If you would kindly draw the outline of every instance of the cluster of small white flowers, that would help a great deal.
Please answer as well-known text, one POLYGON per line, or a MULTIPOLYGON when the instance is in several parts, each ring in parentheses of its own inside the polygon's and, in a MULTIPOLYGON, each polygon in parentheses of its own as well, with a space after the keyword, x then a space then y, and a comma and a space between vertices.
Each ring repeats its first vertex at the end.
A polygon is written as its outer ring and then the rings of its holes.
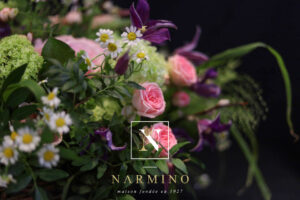
MULTIPOLYGON (((141 39, 143 35, 141 30, 134 26, 130 26, 125 28, 125 32, 121 33, 122 41, 120 42, 116 41, 113 37, 113 31, 108 29, 98 29, 100 30, 96 33, 97 37, 98 38, 94 40, 99 43, 101 47, 105 49, 105 55, 110 56, 114 59, 118 57, 123 50, 123 49, 127 44, 129 47, 137 45, 141 39)), ((149 58, 143 50, 138 50, 133 56, 134 60, 138 63, 140 63, 145 60, 148 60, 149 58)), ((86 61, 86 56, 81 58, 85 59, 85 63, 90 67, 89 62, 86 61)))

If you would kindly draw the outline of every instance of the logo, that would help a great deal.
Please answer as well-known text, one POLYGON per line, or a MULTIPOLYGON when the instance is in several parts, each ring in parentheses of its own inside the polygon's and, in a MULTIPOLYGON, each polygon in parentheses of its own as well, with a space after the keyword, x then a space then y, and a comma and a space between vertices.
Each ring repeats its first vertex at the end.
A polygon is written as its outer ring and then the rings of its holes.
POLYGON ((131 121, 131 146, 130 144, 131 158, 133 160, 168 160, 169 158, 169 147, 165 146, 160 143, 161 139, 161 137, 163 137, 168 140, 167 145, 169 145, 169 130, 168 130, 167 133, 165 131, 163 136, 162 133, 162 129, 158 128, 153 128, 153 125, 157 123, 162 123, 168 127, 168 128, 169 129, 169 121, 131 121), (163 157, 162 155, 161 157, 160 151, 164 151, 166 152, 163 157))

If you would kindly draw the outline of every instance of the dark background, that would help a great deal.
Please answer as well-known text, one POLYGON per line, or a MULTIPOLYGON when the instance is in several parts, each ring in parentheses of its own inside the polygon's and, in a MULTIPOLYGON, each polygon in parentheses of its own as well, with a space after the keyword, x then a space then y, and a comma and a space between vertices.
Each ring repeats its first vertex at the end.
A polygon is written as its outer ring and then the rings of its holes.
MULTIPOLYGON (((297 91, 300 81, 300 0, 186 0, 149 0, 151 8, 151 18, 156 19, 167 19, 173 21, 178 27, 178 31, 172 31, 172 41, 168 44, 171 49, 180 46, 193 37, 196 25, 200 25, 202 29, 201 39, 197 49, 210 55, 217 53, 229 48, 252 42, 261 41, 270 45, 280 52, 286 63, 291 78, 293 89, 293 119, 296 132, 300 133, 300 95, 297 91)), ((262 123, 257 133, 260 149, 259 166, 272 193, 272 200, 293 200, 300 199, 300 143, 294 144, 285 121, 285 112, 286 106, 284 86, 279 69, 273 57, 265 49, 259 49, 244 58, 239 71, 251 75, 260 85, 264 91, 263 95, 269 107, 268 119, 262 123)), ((213 184, 206 190, 198 191, 198 197, 205 200, 226 199, 249 199, 253 200, 262 199, 259 189, 254 183, 241 197, 237 195, 238 190, 243 186, 247 172, 247 162, 236 144, 233 144, 232 148, 226 152, 226 164, 224 170, 225 174, 220 176, 220 161, 218 153, 209 151, 199 154, 207 167, 207 172, 212 176, 213 184)), ((117 4, 123 7, 128 7, 132 1, 124 0, 115 0, 117 4)))

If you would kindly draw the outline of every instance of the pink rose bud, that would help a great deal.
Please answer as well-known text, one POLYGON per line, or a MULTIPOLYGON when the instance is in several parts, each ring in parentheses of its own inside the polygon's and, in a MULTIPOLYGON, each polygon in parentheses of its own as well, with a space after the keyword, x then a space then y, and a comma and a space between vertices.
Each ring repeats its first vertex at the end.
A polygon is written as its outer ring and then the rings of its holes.
POLYGON ((151 83, 147 82, 140 85, 146 89, 144 90, 135 90, 133 95, 132 102, 133 106, 137 109, 137 113, 138 115, 150 118, 155 118, 155 117, 160 115, 164 112, 166 104, 164 98, 161 88, 155 83, 151 83))
POLYGON ((152 131, 151 137, 156 141, 160 143, 159 147, 162 148, 162 145, 164 148, 160 154, 160 157, 167 157, 168 155, 168 150, 173 149, 171 148, 177 144, 177 140, 175 136, 172 131, 172 129, 162 123, 156 123, 151 127, 152 131), (156 129, 160 129, 160 131, 153 131, 156 129))
POLYGON ((182 91, 178 91, 180 92, 176 92, 173 96, 172 102, 173 104, 174 105, 178 107, 184 107, 188 105, 189 105, 190 101, 190 97, 189 96, 186 92, 182 91))
POLYGON ((64 17, 63 22, 63 23, 68 24, 80 24, 82 21, 82 16, 81 12, 73 10, 73 11, 68 12, 66 16, 64 17))
POLYGON ((169 58, 170 72, 170 76, 173 83, 178 86, 190 86, 197 81, 197 77, 196 70, 192 63, 184 57, 179 55, 175 55, 169 58))

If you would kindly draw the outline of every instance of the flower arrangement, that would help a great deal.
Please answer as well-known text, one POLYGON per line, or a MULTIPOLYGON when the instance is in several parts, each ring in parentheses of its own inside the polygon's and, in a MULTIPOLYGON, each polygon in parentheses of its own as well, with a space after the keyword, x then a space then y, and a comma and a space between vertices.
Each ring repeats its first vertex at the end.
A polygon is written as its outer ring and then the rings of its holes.
MULTIPOLYGON (((150 8, 147 0, 139 0, 128 9, 118 8, 109 1, 85 0, 80 5, 78 1, 45 1, 41 0, 29 1, 11 0, 6 3, 0 3, 0 132, 1 136, 0 157, 0 185, 3 199, 26 199, 33 196, 37 199, 135 199, 136 195, 117 193, 118 190, 132 187, 132 181, 112 183, 112 174, 117 174, 123 179, 137 174, 144 175, 162 176, 165 191, 175 190, 177 186, 171 178, 174 174, 195 176, 194 184, 183 184, 190 191, 206 185, 209 181, 199 153, 207 146, 218 151, 224 151, 230 147, 231 137, 238 143, 249 164, 248 176, 245 187, 249 186, 255 178, 264 199, 271 199, 271 193, 258 167, 256 149, 255 129, 264 116, 266 106, 261 96, 259 87, 251 77, 239 74, 235 69, 239 64, 238 60, 258 47, 266 48, 275 56, 283 76, 287 99, 287 121, 292 135, 297 138, 291 120, 291 90, 289 77, 281 55, 271 47, 259 42, 231 49, 210 57, 195 50, 201 31, 198 26, 192 41, 170 53, 160 52, 156 46, 162 45, 171 38, 169 29, 177 29, 176 25, 170 21, 149 19, 150 8), (157 156, 157 160, 134 160, 130 158, 130 152, 139 150, 143 146, 141 156, 157 156), (155 122, 150 127, 142 128, 142 121, 155 122), (169 121, 168 127, 163 121, 169 121), (143 166, 155 166, 150 169, 143 166)), ((176 199, 176 194, 169 193, 170 199, 176 199)), ((147 183, 139 183, 139 187, 146 188, 147 183)))

